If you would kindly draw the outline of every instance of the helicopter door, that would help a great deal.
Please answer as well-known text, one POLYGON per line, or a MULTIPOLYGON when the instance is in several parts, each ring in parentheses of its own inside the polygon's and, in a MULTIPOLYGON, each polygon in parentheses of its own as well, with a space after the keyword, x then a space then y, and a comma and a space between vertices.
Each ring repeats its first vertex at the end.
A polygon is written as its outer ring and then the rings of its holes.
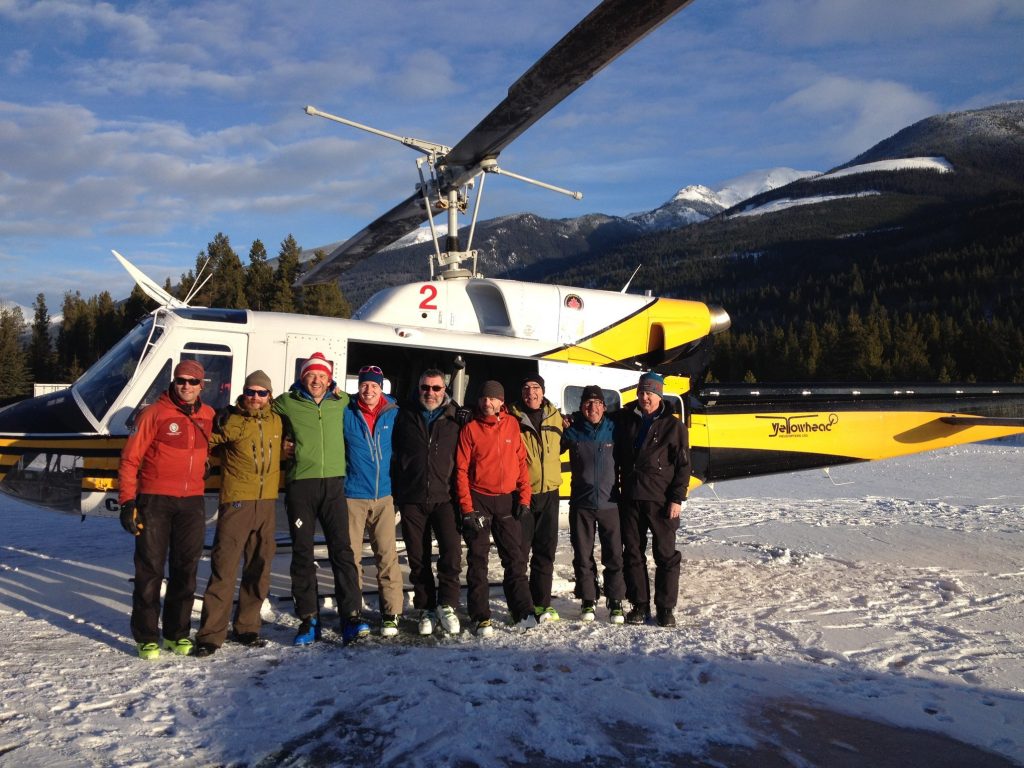
POLYGON ((333 365, 334 378, 344 389, 347 355, 347 340, 336 337, 319 336, 308 334, 286 334, 286 358, 284 368, 286 375, 286 386, 299 379, 299 373, 304 362, 315 352, 321 352, 328 361, 333 365))

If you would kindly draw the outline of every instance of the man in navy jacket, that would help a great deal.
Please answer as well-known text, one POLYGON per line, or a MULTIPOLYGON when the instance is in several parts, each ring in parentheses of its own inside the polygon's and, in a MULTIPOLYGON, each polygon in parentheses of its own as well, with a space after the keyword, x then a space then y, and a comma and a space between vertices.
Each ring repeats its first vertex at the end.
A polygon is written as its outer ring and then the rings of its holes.
POLYGON ((595 532, 600 538, 602 564, 604 568, 604 587, 611 623, 620 624, 624 621, 622 602, 625 595, 620 519, 618 507, 617 470, 614 455, 614 422, 605 416, 605 404, 601 387, 592 385, 584 388, 581 397, 580 412, 574 414, 571 426, 565 431, 562 440, 562 450, 568 450, 572 477, 569 510, 570 538, 574 555, 575 595, 582 600, 581 617, 585 622, 594 620, 599 593, 597 568, 594 558, 595 532))

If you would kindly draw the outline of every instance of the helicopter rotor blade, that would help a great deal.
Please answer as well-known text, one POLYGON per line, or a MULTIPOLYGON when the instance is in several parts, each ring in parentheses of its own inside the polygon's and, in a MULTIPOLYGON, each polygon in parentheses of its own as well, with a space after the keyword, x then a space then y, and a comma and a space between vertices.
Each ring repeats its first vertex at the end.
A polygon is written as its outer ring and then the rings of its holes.
POLYGON ((302 276, 296 281, 298 285, 308 285, 329 282, 336 279, 356 263, 418 228, 427 218, 422 194, 417 192, 384 214, 333 250, 319 265, 302 276))
POLYGON ((462 167, 465 171, 454 176, 450 185, 458 187, 475 173, 475 166, 485 159, 495 157, 515 139, 602 69, 651 31, 694 0, 605 0, 571 30, 510 87, 506 98, 498 105, 445 156, 444 162, 449 168, 462 167))

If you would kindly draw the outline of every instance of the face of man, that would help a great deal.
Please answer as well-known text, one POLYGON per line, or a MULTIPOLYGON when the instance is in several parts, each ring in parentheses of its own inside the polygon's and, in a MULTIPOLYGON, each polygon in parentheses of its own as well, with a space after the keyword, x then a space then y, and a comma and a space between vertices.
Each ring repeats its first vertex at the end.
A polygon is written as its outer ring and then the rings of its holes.
POLYGON ((317 403, 326 395, 330 380, 328 376, 325 372, 317 370, 313 370, 307 372, 302 378, 302 383, 304 387, 314 399, 317 403))
POLYGON ((605 405, 603 400, 593 398, 582 403, 581 410, 584 417, 589 423, 596 425, 602 420, 605 412, 605 405))
POLYGON ((382 391, 381 387, 374 381, 365 381, 359 384, 358 395, 359 400, 367 407, 372 409, 376 407, 381 399, 382 391))
POLYGON ((638 401, 642 412, 646 415, 650 415, 657 411, 662 399, 661 396, 651 392, 642 392, 638 394, 638 401))
POLYGON ((176 377, 174 381, 174 387, 175 393, 180 401, 187 405, 193 405, 199 397, 203 387, 202 380, 189 377, 176 377))
POLYGON ((523 386, 521 392, 522 401, 528 410, 535 410, 540 408, 543 401, 544 395, 542 387, 537 382, 526 382, 523 386))
POLYGON ((442 377, 421 377, 419 384, 419 400, 423 407, 428 411, 432 411, 439 407, 443 402, 445 395, 445 386, 442 377))
POLYGON ((502 399, 490 397, 481 397, 478 401, 478 406, 481 413, 485 416, 494 416, 498 414, 503 403, 502 399))

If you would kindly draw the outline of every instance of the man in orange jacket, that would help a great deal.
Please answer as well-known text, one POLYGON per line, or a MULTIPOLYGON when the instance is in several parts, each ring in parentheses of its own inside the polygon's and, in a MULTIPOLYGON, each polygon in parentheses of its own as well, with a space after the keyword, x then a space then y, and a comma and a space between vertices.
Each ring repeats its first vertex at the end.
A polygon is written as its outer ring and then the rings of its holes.
POLYGON ((504 569, 503 588, 513 625, 526 629, 536 625, 523 552, 519 517, 530 508, 531 486, 518 422, 504 408, 504 387, 497 381, 486 381, 483 386, 473 419, 464 426, 460 434, 456 458, 456 487, 462 519, 462 532, 467 545, 467 606, 478 637, 489 637, 492 633, 487 566, 492 533, 504 569))
POLYGON ((205 528, 204 501, 206 459, 215 411, 200 401, 206 371, 196 360, 183 360, 175 367, 170 388, 142 412, 122 452, 119 474, 120 521, 125 530, 135 536, 135 573, 131 627, 140 658, 156 659, 160 652, 160 587, 170 552, 170 569, 162 616, 162 646, 178 655, 191 655, 193 648, 190 632, 197 568, 202 552, 205 528))

